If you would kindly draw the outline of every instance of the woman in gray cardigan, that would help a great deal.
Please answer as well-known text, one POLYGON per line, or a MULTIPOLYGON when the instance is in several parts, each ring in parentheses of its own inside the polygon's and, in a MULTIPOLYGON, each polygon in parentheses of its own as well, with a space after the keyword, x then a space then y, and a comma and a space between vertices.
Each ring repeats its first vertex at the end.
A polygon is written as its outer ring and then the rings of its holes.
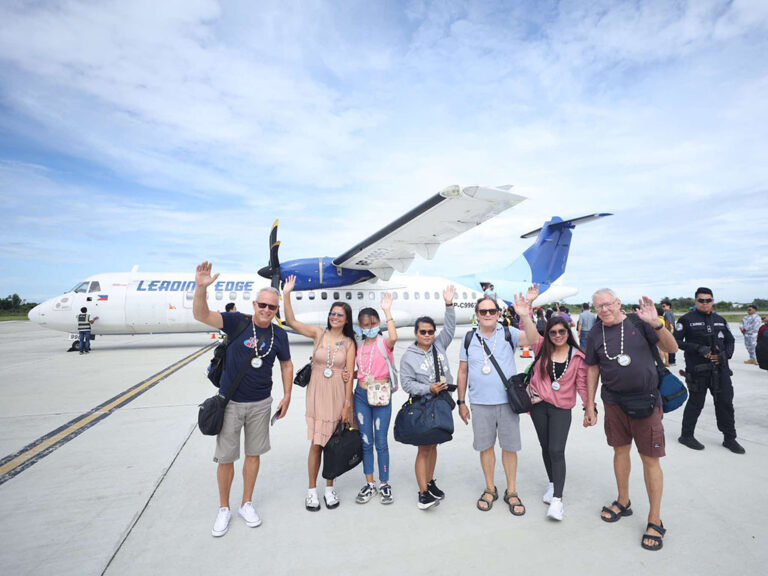
MULTIPOLYGON (((402 357, 400 367, 401 384, 404 390, 412 396, 433 396, 453 385, 453 378, 451 374, 446 349, 454 337, 456 322, 453 302, 455 287, 451 284, 443 292, 446 309, 443 329, 436 335, 435 322, 429 317, 418 318, 414 328, 416 342, 408 347, 402 357), (434 366, 433 346, 437 354, 439 366, 434 366)), ((437 454, 437 444, 427 446, 418 446, 415 468, 419 491, 418 507, 423 511, 437 504, 446 494, 436 486, 434 476, 437 454)))

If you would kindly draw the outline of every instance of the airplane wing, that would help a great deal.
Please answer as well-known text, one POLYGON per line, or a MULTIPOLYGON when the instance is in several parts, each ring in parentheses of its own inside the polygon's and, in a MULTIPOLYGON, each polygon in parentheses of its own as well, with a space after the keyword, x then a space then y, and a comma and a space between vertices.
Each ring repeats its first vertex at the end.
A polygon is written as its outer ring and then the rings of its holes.
POLYGON ((523 201, 525 197, 508 192, 511 186, 491 187, 474 186, 461 188, 455 185, 443 190, 342 254, 333 260, 334 265, 342 268, 367 270, 384 280, 388 280, 394 271, 405 272, 416 255, 429 259, 433 258, 440 244, 457 236, 523 201))

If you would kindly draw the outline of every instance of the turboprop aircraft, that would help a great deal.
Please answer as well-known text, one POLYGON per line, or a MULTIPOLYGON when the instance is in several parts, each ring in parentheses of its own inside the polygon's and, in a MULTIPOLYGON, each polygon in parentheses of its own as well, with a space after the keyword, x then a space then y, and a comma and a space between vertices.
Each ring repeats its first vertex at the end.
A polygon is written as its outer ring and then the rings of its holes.
MULTIPOLYGON (((536 241, 517 261, 503 270, 454 280, 440 277, 402 275, 417 255, 431 260, 440 245, 523 201, 525 197, 509 192, 510 187, 451 186, 438 193, 339 256, 300 259, 279 263, 276 221, 271 231, 269 264, 255 274, 222 272, 217 280, 208 290, 207 297, 211 310, 223 311, 227 302, 234 302, 239 310, 248 313, 260 288, 271 285, 277 289, 290 274, 298 278, 292 296, 296 317, 304 323, 319 324, 325 323, 330 303, 341 300, 349 303, 355 315, 362 307, 378 305, 382 292, 392 292, 394 301, 392 311, 396 326, 411 325, 416 318, 425 314, 442 323, 444 311, 441 292, 448 283, 456 285, 455 305, 458 323, 470 323, 473 318, 475 301, 482 292, 480 282, 488 278, 494 279, 500 297, 509 301, 514 293, 525 289, 532 283, 540 284, 541 294, 534 304, 541 305, 576 293, 575 289, 555 284, 565 270, 573 226, 608 214, 598 214, 565 221, 555 216, 538 229, 522 237, 536 236, 536 241)), ((194 273, 140 273, 136 266, 131 272, 98 274, 84 280, 62 295, 43 302, 29 312, 29 319, 43 327, 76 334, 76 315, 82 306, 99 319, 92 326, 92 335, 200 332, 211 332, 210 327, 193 319, 192 306, 195 284, 194 273)))

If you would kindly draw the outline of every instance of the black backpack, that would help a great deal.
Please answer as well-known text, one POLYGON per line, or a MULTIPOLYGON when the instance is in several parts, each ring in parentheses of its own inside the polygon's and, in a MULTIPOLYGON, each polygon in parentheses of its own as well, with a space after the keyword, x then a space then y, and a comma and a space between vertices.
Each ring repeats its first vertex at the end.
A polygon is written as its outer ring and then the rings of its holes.
POLYGON ((251 316, 244 316, 237 328, 235 336, 231 339, 227 337, 214 348, 213 357, 208 367, 207 376, 214 386, 218 388, 220 386, 220 382, 223 371, 226 356, 226 352, 230 341, 235 340, 242 334, 251 322, 251 316))

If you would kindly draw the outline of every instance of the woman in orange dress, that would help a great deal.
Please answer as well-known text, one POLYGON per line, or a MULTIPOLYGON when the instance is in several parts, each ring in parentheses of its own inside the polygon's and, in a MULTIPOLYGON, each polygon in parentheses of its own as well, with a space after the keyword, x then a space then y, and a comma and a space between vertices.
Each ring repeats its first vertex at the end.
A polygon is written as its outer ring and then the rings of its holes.
MULTIPOLYGON (((283 294, 286 324, 300 334, 314 340, 311 377, 306 391, 306 419, 310 446, 308 458, 309 486, 304 506, 310 511, 317 511, 321 508, 316 485, 322 458, 323 448, 333 434, 340 420, 352 425, 354 420, 353 382, 351 376, 355 366, 356 347, 350 306, 343 302, 333 302, 325 328, 305 324, 296 320, 291 303, 290 295, 295 286, 296 277, 292 275, 286 279, 283 289, 283 294)), ((337 508, 340 502, 332 480, 327 480, 324 498, 327 509, 337 508)))

